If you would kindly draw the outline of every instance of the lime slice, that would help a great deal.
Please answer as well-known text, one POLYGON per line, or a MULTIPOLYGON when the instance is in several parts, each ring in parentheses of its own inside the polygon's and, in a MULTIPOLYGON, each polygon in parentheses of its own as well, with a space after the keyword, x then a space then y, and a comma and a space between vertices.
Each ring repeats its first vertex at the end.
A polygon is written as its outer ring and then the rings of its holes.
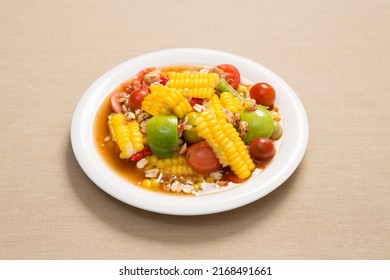
POLYGON ((167 158, 176 156, 178 151, 178 118, 174 115, 156 115, 149 120, 147 124, 147 136, 149 145, 154 155, 159 158, 167 158))
POLYGON ((186 142, 191 143, 195 143, 199 142, 204 139, 203 138, 199 137, 197 131, 198 130, 194 127, 188 130, 185 130, 183 133, 183 137, 186 142))
POLYGON ((195 124, 195 120, 199 117, 199 113, 195 112, 191 112, 187 114, 187 124, 192 126, 192 128, 188 130, 184 130, 183 133, 183 137, 186 142, 192 143, 196 143, 204 139, 200 137, 199 138, 195 124))
POLYGON ((268 111, 264 106, 259 105, 255 111, 250 111, 244 110, 241 114, 241 121, 244 121, 248 123, 248 132, 247 136, 243 140, 245 144, 250 144, 253 140, 255 138, 261 137, 265 137, 269 138, 272 134, 274 130, 274 121, 271 115, 268 111))

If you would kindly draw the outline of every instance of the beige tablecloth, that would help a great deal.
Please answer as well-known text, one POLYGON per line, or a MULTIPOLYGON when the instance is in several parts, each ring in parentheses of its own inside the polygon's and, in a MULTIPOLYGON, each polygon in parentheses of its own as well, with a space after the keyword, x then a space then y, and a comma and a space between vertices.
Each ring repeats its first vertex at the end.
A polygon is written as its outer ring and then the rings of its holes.
POLYGON ((0 127, 1 131, 0 216, 0 259, 390 259, 390 254, 390 110, 390 2, 385 0, 353 1, 180 1, 176 0, 154 1, 17 1, 2 1, 0 12, 0 127), (95 79, 114 66, 133 57, 152 51, 178 47, 198 47, 222 50, 246 57, 266 66, 284 78, 298 94, 307 112, 310 128, 310 137, 307 152, 299 168, 282 186, 264 198, 242 208, 214 215, 193 217, 180 217, 157 214, 140 210, 116 200, 101 190, 83 173, 76 160, 70 144, 70 125, 75 106, 84 92, 95 79))

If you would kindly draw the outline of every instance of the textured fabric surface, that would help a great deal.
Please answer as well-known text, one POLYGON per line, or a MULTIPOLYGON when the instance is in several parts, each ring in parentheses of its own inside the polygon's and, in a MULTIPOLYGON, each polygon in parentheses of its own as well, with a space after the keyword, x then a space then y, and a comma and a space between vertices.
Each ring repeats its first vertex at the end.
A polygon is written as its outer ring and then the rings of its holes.
POLYGON ((0 149, 2 154, 0 168, 0 259, 390 259, 390 131, 388 127, 390 120, 390 2, 385 0, 355 1, 350 0, 332 1, 180 1, 176 0, 154 1, 14 1, 1 1, 0 18, 0 149), (199 47, 223 50, 247 57, 271 69, 285 79, 298 94, 307 112, 310 129, 309 145, 304 159, 294 174, 279 188, 262 199, 244 207, 224 213, 194 217, 175 217, 146 212, 122 203, 103 192, 83 173, 76 160, 70 144, 71 118, 78 100, 93 81, 108 69, 135 56, 157 50, 178 47, 199 47))

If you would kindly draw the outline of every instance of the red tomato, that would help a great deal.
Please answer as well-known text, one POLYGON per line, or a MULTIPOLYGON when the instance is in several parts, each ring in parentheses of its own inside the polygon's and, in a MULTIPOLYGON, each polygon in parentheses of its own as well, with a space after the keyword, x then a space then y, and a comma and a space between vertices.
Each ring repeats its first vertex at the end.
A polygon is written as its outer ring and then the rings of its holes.
POLYGON ((274 88, 270 85, 264 82, 262 82, 254 85, 250 90, 250 96, 251 98, 256 100, 256 103, 268 107, 273 105, 275 101, 276 96, 274 88))
POLYGON ((255 138, 251 143, 249 147, 249 152, 251 156, 255 161, 262 162, 266 162, 272 159, 274 156, 276 152, 274 142, 270 139, 265 137, 261 137, 259 138, 255 138))
POLYGON ((223 64, 216 66, 216 67, 224 71, 224 77, 229 84, 231 86, 235 89, 237 89, 240 82, 240 74, 237 68, 234 66, 230 64, 223 64))
POLYGON ((207 174, 218 170, 222 167, 219 161, 211 147, 210 147, 206 141, 202 141, 197 143, 193 144, 187 149, 186 158, 187 162, 191 169, 197 173, 202 174, 207 174))
POLYGON ((127 96, 129 95, 125 92, 116 92, 112 94, 111 99, 111 107, 113 112, 118 113, 122 113, 122 105, 123 105, 125 100, 125 96, 127 96))
POLYGON ((133 110, 138 109, 140 109, 143 101, 144 101, 145 96, 149 94, 148 92, 144 90, 139 89, 134 91, 130 94, 129 100, 129 104, 133 110))

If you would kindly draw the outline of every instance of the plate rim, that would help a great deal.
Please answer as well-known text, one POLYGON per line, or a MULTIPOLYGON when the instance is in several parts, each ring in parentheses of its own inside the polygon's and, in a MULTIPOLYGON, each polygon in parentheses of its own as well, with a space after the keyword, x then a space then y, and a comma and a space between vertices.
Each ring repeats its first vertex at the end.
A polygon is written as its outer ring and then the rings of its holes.
MULTIPOLYGON (((78 163, 84 172, 97 186, 110 195, 125 203, 144 210, 164 214, 184 216, 203 215, 224 212, 249 204, 265 196, 279 187, 293 174, 301 162, 307 149, 309 134, 309 127, 306 112, 300 99, 293 89, 278 75, 268 68, 248 58, 224 51, 200 48, 173 48, 148 53, 128 59, 107 71, 91 84, 81 97, 72 116, 71 131, 71 145, 78 163), (85 112, 88 107, 94 93, 100 88, 115 82, 115 78, 121 80, 118 73, 133 64, 142 63, 146 60, 157 57, 164 57, 164 61, 173 55, 182 57, 186 55, 196 60, 193 56, 206 56, 224 58, 230 61, 236 60, 246 65, 259 69, 264 73, 268 75, 278 82, 278 86, 290 94, 299 119, 299 144, 294 153, 294 160, 289 160, 289 165, 272 180, 263 186, 261 190, 255 188, 244 193, 238 191, 240 187, 218 193, 199 196, 170 196, 143 189, 127 181, 108 167, 104 168, 100 163, 105 163, 101 157, 101 162, 92 161, 90 156, 85 154, 84 147, 88 148, 89 139, 83 139, 82 135, 88 135, 93 138, 93 121, 96 116, 89 111, 88 120, 92 122, 88 128, 85 112), (91 168, 92 163, 96 164, 104 170, 111 173, 108 179, 116 178, 119 186, 132 185, 130 198, 128 189, 115 187, 108 181, 91 168), (152 199, 153 203, 145 203, 144 198, 152 199), (191 208, 200 204, 204 208, 191 208), (159 201, 165 196, 164 202, 159 201), (232 195, 222 195, 228 192, 232 195), (141 198, 141 202, 135 200, 141 198), (189 199, 195 203, 189 203, 189 199), (172 207, 176 204, 180 207, 172 207)), ((97 149, 93 144, 95 151, 94 156, 96 161, 97 149)), ((100 100, 101 104, 111 91, 100 100)), ((183 62, 181 64, 195 64, 197 63, 183 62)), ((175 65, 175 63, 166 63, 164 65, 175 65)), ((134 74, 141 69, 135 68, 134 74)), ((250 184, 252 178, 244 184, 250 184)), ((129 74, 127 79, 134 75, 129 74)), ((118 86, 118 82, 112 89, 118 86)))

